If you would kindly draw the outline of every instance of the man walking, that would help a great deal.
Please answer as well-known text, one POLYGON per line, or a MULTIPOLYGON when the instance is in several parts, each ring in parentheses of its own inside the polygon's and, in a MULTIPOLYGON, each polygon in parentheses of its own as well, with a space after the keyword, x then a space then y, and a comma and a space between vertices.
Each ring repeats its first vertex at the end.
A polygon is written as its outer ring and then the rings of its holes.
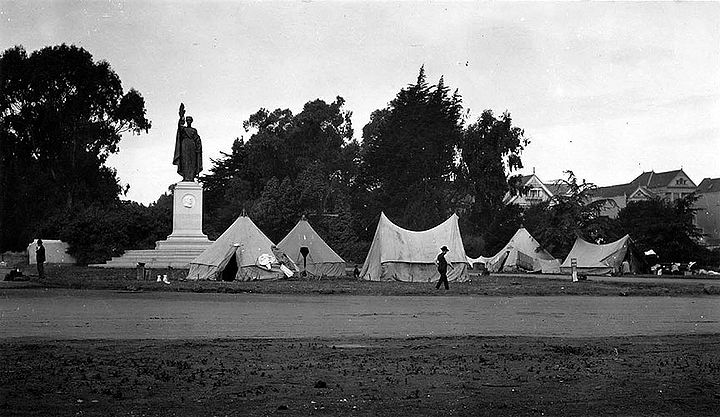
POLYGON ((445 256, 449 250, 446 246, 442 246, 441 252, 437 257, 435 262, 440 276, 436 286, 436 290, 440 288, 441 283, 444 284, 445 290, 449 290, 449 284, 447 276, 447 270, 448 266, 454 270, 454 267, 446 261, 445 256))
POLYGON ((45 253, 45 249, 43 243, 41 239, 38 239, 37 243, 36 254, 36 260, 39 279, 45 279, 44 268, 44 263, 46 259, 45 253))

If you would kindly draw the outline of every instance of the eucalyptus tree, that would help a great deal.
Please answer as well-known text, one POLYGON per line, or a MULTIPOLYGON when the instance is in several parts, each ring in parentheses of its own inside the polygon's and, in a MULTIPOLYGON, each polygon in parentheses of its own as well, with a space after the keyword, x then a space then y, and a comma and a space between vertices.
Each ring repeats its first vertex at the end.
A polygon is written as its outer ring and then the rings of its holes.
POLYGON ((108 62, 94 60, 91 54, 81 47, 64 44, 42 48, 29 54, 19 45, 6 50, 0 56, 0 246, 4 249, 19 249, 25 246, 35 232, 52 216, 63 210, 70 211, 92 204, 106 205, 117 201, 122 190, 115 171, 105 164, 109 155, 116 152, 123 133, 129 132, 138 134, 149 129, 152 124, 147 120, 144 98, 134 89, 124 92, 121 81, 108 62))

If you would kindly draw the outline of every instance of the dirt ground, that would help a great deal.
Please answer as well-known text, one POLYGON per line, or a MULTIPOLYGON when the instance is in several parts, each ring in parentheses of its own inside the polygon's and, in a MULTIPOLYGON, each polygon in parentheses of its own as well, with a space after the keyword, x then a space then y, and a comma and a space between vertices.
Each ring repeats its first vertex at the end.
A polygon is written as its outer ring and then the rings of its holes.
MULTIPOLYGON (((21 338, 0 340, 0 416, 46 416, 69 415, 96 416, 221 416, 230 415, 271 416, 392 416, 421 415, 454 416, 716 416, 720 406, 720 334, 700 335, 573 338, 523 337, 479 337, 351 338, 163 340, 57 340, 21 338)), ((228 283, 177 282, 179 271, 167 271, 174 281, 169 285, 148 281, 135 281, 134 270, 101 270, 75 267, 49 268, 49 279, 36 283, 45 288, 102 289, 141 291, 209 292, 336 295, 481 295, 504 296, 540 295, 703 296, 720 294, 720 283, 594 282, 569 283, 566 279, 553 279, 495 275, 452 286, 450 292, 436 292, 431 284, 358 282, 353 280, 228 283)))
POLYGON ((720 401, 720 335, 572 339, 500 337, 414 338, 407 339, 150 341, 5 341, 0 343, 0 416, 50 415, 203 416, 245 415, 257 416, 312 415, 404 416, 410 415, 565 416, 716 416, 720 401))
POLYGON ((111 289, 115 290, 238 293, 372 295, 390 296, 399 295, 480 295, 501 296, 546 295, 694 296, 720 295, 720 279, 684 282, 676 279, 656 280, 640 278, 631 281, 611 282, 590 277, 588 281, 572 283, 569 276, 553 276, 493 274, 489 276, 470 274, 471 281, 460 283, 451 283, 449 291, 436 291, 433 283, 385 282, 373 282, 353 279, 349 277, 316 279, 296 279, 276 281, 230 282, 204 281, 182 281, 187 274, 187 270, 153 270, 149 275, 167 274, 171 282, 170 286, 154 280, 136 280, 137 272, 131 269, 110 269, 49 265, 46 271, 48 278, 41 281, 31 275, 29 279, 40 286, 50 288, 91 289, 111 289))

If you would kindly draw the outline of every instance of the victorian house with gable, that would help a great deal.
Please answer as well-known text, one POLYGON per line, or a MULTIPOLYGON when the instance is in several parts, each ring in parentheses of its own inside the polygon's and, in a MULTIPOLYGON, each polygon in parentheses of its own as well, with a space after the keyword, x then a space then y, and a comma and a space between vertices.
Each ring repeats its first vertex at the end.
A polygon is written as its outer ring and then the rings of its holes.
POLYGON ((512 204, 516 204, 521 207, 526 208, 534 204, 550 200, 554 194, 549 187, 545 184, 534 174, 523 176, 520 181, 520 186, 525 190, 518 194, 512 195, 509 193, 506 194, 503 201, 507 205, 512 204))
POLYGON ((644 172, 632 181, 630 183, 596 188, 592 193, 592 200, 609 199, 614 201, 616 205, 607 207, 602 214, 612 218, 617 217, 619 211, 632 201, 640 201, 658 198, 670 201, 674 201, 695 192, 697 186, 682 169, 657 173, 653 171, 644 172))
MULTIPOLYGON (((616 204, 606 206, 602 214, 612 218, 616 218, 620 210, 630 202, 648 200, 658 198, 670 201, 674 201, 695 192, 698 197, 696 204, 696 226, 701 229, 703 234, 703 243, 711 247, 720 246, 720 178, 711 179, 706 177, 698 187, 683 170, 677 170, 657 173, 653 171, 643 173, 629 183, 595 188, 592 192, 592 201, 603 199, 613 200, 616 204)), ((522 177, 520 184, 526 190, 518 195, 506 195, 504 200, 506 204, 516 204, 523 207, 549 200, 555 195, 560 195, 567 192, 567 186, 561 182, 545 183, 534 173, 522 177)))

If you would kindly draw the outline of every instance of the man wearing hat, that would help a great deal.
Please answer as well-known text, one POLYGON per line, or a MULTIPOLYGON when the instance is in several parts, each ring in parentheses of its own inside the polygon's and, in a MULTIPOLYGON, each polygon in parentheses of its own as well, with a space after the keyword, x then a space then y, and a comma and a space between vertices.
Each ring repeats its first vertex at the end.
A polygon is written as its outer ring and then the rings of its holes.
POLYGON ((450 250, 445 246, 441 246, 441 253, 437 257, 435 262, 437 266, 438 272, 441 274, 436 286, 436 289, 439 289, 442 282, 444 284, 445 290, 449 290, 449 284, 447 276, 447 269, 448 265, 451 269, 455 268, 445 260, 445 254, 450 250))
POLYGON ((36 255, 36 260, 39 279, 45 279, 44 268, 44 263, 46 260, 45 249, 42 240, 38 238, 37 242, 36 255))

